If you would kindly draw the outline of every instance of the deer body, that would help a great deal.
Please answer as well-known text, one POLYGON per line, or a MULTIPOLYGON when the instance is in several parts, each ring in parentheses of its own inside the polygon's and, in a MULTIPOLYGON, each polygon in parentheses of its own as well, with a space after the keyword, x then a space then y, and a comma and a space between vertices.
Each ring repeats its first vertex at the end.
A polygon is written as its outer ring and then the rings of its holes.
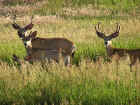
MULTIPOLYGON (((19 26, 19 25, 15 23, 15 20, 13 25, 12 23, 13 28, 17 30, 18 31, 18 35, 22 40, 26 49, 27 53, 27 56, 29 56, 33 59, 31 60, 37 60, 49 58, 50 60, 50 58, 54 59, 55 58, 60 58, 55 56, 58 56, 61 52, 64 59, 65 65, 68 65, 70 62, 70 57, 73 57, 75 52, 76 48, 73 42, 65 38, 44 38, 36 37, 37 33, 37 31, 31 32, 30 33, 28 36, 25 36, 25 32, 33 28, 33 26, 32 22, 23 28, 19 26), (61 50, 61 51, 58 50, 62 49, 61 50)), ((56 61, 58 61, 57 59, 56 61)))
POLYGON ((114 58, 112 57, 117 56, 116 61, 117 59, 117 63, 120 58, 128 55, 130 59, 130 71, 132 71, 132 67, 136 62, 138 59, 140 62, 140 49, 121 49, 109 47, 107 49, 107 53, 109 57, 114 58))
POLYGON ((74 51, 75 45, 70 40, 63 38, 40 38, 39 37, 35 38, 35 39, 31 41, 31 47, 33 48, 37 48, 41 50, 42 49, 52 49, 59 50, 61 47, 63 54, 68 55, 72 55, 72 54, 74 51))
MULTIPOLYGON (((50 52, 48 53, 52 52, 53 54, 53 51, 56 51, 56 53, 54 53, 54 56, 59 55, 60 51, 59 53, 60 48, 61 50, 62 55, 64 58, 65 65, 68 65, 70 62, 70 56, 74 57, 73 56, 75 52, 75 48, 76 49, 74 44, 70 40, 63 38, 42 38, 36 37, 37 33, 37 31, 33 31, 35 32, 31 32, 28 37, 23 38, 23 41, 28 53, 28 55, 32 55, 34 53, 41 51, 43 54, 44 52, 46 57, 43 58, 50 58, 52 57, 53 59, 53 56, 49 57, 50 54, 47 53, 50 52)), ((42 58, 41 55, 41 53, 38 53, 37 55, 42 58)), ((52 53, 51 55, 53 55, 52 53)), ((57 58, 59 58, 58 56, 57 58)))
MULTIPOLYGON (((132 67, 136 62, 138 59, 140 62, 140 49, 127 49, 119 48, 115 48, 111 46, 111 41, 112 39, 117 37, 119 34, 120 27, 117 23, 117 28, 116 32, 115 32, 108 36, 105 36, 105 34, 101 32, 98 31, 96 25, 95 27, 96 33, 98 36, 99 37, 103 39, 104 39, 104 43, 106 47, 107 56, 111 58, 112 60, 114 57, 117 63, 120 59, 121 58, 127 56, 129 56, 130 60, 130 71, 132 71, 132 67)), ((98 30, 99 28, 99 23, 98 25, 98 30)))
POLYGON ((110 46, 109 45, 106 49, 107 53, 108 56, 112 58, 114 55, 118 55, 120 57, 126 56, 126 53, 130 50, 124 49, 114 48, 110 46))

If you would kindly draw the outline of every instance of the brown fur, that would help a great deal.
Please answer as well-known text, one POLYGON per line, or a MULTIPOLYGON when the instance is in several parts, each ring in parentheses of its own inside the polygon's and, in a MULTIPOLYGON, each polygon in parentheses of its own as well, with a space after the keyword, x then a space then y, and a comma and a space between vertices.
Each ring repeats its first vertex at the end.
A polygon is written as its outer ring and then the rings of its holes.
POLYGON ((43 61, 48 60, 49 63, 51 59, 52 60, 55 60, 53 61, 59 62, 59 58, 61 54, 61 50, 45 50, 35 49, 29 48, 31 49, 27 49, 30 51, 28 56, 25 57, 30 58, 27 60, 31 62, 36 61, 43 61), (49 57, 49 53, 53 53, 53 55, 50 55, 49 57))
POLYGON ((120 58, 128 55, 130 59, 130 71, 132 71, 132 67, 136 62, 138 59, 140 62, 140 49, 124 49, 114 48, 110 46, 108 46, 106 50, 107 50, 107 53, 109 57, 114 58, 114 56, 117 58, 115 58, 118 63, 118 60, 120 60, 120 58))
POLYGON ((70 41, 70 40, 63 38, 37 38, 39 37, 35 38, 36 39, 32 40, 32 48, 45 49, 52 49, 59 50, 61 48, 63 53, 66 55, 72 55, 73 51, 71 50, 73 50, 73 46, 74 46, 73 42, 70 41))

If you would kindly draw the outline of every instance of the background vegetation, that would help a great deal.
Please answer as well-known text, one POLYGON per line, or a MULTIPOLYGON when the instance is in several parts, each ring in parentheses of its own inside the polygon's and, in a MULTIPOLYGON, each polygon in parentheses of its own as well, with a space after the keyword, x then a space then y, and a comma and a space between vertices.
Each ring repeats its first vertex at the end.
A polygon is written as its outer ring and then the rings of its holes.
POLYGON ((117 38, 112 40, 113 42, 113 47, 120 48, 124 48, 133 49, 140 48, 140 29, 139 31, 140 23, 139 15, 140 11, 140 2, 137 0, 4 0, 0 2, 0 71, 0 104, 3 105, 46 105, 109 105, 140 105, 140 73, 139 68, 140 66, 139 61, 133 68, 133 72, 130 72, 129 65, 129 58, 121 60, 117 70, 117 64, 114 61, 111 63, 106 62, 106 52, 103 40, 97 37, 94 28, 97 23, 100 22, 102 23, 101 27, 101 31, 105 32, 107 36, 112 33, 116 29, 115 22, 120 23, 121 27, 120 34, 117 38), (30 18, 32 14, 34 17, 33 22, 35 25, 32 31, 37 30, 40 37, 63 37, 67 38, 75 43, 77 47, 77 51, 75 56, 73 60, 73 65, 70 67, 65 67, 63 63, 57 64, 55 62, 52 64, 46 64, 46 68, 42 68, 40 62, 36 62, 36 63, 32 65, 24 62, 20 70, 14 63, 12 59, 12 54, 16 54, 22 59, 26 54, 24 46, 21 40, 18 38, 16 30, 13 29, 11 25, 12 23, 12 18, 15 13, 17 16, 16 22, 22 26, 30 23, 30 18))

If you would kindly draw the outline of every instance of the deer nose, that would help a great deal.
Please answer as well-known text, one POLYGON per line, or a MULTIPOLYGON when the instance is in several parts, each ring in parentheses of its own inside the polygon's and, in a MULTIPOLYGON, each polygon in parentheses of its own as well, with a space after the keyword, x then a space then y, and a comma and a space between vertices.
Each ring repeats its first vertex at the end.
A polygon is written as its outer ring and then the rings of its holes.
POLYGON ((109 43, 105 42, 105 46, 106 45, 109 43))

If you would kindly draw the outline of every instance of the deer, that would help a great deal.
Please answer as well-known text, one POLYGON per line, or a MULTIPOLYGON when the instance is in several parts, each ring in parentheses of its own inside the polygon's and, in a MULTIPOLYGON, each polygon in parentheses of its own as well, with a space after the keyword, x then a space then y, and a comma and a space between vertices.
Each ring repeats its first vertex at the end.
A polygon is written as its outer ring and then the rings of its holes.
MULTIPOLYGON (((56 37, 52 38, 46 38, 36 37, 37 35, 37 31, 31 32, 30 33, 28 36, 24 34, 27 32, 27 31, 32 29, 34 24, 32 22, 32 17, 31 19, 31 23, 27 25, 24 28, 20 27, 17 23, 16 25, 15 19, 14 17, 14 23, 12 25, 15 30, 16 28, 19 38, 23 41, 27 54, 27 56, 35 55, 37 55, 39 59, 41 56, 40 50, 41 52, 45 52, 45 56, 47 56, 47 52, 49 51, 49 53, 54 51, 56 53, 53 55, 60 53, 60 48, 61 50, 62 56, 64 59, 64 61, 65 65, 69 65, 70 63, 70 58, 73 58, 76 50, 76 48, 75 44, 71 41, 65 38, 56 37)), ((34 58, 33 56, 31 57, 34 58)), ((35 58, 37 58, 36 56, 35 58)), ((50 58, 52 58, 51 56, 50 58)))
POLYGON ((117 62, 117 64, 120 59, 121 58, 127 56, 128 56, 130 60, 130 65, 129 63, 130 69, 131 73, 132 71, 132 66, 135 65, 137 60, 139 60, 140 62, 140 49, 130 49, 120 48, 116 48, 112 47, 112 43, 111 40, 119 36, 120 28, 120 26, 117 22, 117 27, 115 32, 107 36, 102 32, 98 31, 100 30, 100 24, 99 22, 96 26, 95 24, 95 30, 98 37, 104 40, 104 43, 106 47, 107 56, 112 59, 115 58, 116 62, 117 62))

